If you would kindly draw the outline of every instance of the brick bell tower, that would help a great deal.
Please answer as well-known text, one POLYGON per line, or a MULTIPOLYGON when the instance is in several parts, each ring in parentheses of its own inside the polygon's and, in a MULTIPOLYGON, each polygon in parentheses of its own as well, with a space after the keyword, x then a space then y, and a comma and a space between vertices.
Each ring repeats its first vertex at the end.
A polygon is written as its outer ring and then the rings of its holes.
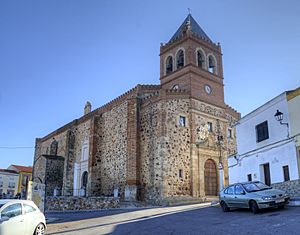
POLYGON ((160 51, 160 81, 163 89, 172 89, 185 90, 190 93, 191 97, 222 108, 225 108, 224 97, 223 72, 221 46, 212 42, 212 41, 202 29, 190 14, 188 15, 182 24, 167 44, 161 44, 160 51))

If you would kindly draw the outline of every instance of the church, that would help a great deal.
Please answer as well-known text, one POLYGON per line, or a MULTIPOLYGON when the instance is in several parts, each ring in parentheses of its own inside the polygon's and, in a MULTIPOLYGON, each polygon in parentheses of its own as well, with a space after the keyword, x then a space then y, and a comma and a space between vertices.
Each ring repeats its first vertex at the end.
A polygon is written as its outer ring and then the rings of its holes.
POLYGON ((233 124, 240 118, 240 113, 224 103, 224 83, 221 45, 213 42, 189 13, 186 18, 178 29, 168 42, 160 44, 160 84, 154 85, 138 85, 103 106, 92 110, 90 102, 86 103, 83 116, 70 122, 45 136, 36 140, 33 175, 33 181, 46 184, 45 194, 50 196, 59 191, 60 195, 67 196, 94 197, 101 196, 119 196, 121 201, 142 201, 157 204, 170 200, 184 198, 206 199, 215 197, 223 186, 228 184, 228 174, 227 157, 236 153, 236 132, 233 124))

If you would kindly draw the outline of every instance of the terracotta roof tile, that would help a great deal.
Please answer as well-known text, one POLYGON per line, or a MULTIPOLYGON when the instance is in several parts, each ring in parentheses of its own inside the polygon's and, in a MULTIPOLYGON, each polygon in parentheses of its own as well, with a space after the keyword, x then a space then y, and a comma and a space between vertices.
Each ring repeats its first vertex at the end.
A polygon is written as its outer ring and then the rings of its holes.
POLYGON ((18 171, 23 172, 28 172, 32 173, 32 167, 23 166, 15 165, 10 165, 12 166, 18 170, 18 171))

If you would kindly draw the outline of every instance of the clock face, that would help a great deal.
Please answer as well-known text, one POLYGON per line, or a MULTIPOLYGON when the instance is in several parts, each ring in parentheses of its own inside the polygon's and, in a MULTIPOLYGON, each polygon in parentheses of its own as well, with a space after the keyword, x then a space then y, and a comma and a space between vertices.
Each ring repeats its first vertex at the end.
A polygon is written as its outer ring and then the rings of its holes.
POLYGON ((205 91, 207 94, 211 94, 212 90, 210 86, 209 85, 205 85, 204 89, 205 87, 205 91))

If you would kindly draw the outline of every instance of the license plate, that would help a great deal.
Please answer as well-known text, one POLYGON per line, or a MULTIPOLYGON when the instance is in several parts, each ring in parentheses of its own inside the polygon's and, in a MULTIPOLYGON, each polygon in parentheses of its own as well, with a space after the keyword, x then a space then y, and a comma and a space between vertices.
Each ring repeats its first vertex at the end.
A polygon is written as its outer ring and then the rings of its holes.
POLYGON ((276 202, 274 203, 280 203, 286 201, 283 199, 279 199, 274 201, 276 202))

